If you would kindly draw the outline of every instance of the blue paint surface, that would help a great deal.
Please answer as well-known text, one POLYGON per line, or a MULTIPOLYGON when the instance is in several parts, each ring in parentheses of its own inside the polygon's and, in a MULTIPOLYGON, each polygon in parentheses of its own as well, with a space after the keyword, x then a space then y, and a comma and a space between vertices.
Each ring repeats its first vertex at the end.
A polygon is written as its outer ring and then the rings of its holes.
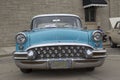
MULTIPOLYGON (((95 49, 95 43, 96 43, 92 38, 92 36, 93 30, 82 30, 79 28, 80 29, 68 28, 48 28, 44 29, 35 29, 28 32, 23 32, 25 33, 27 37, 27 41, 23 44, 24 48, 24 50, 29 47, 35 45, 41 44, 52 43, 60 43, 58 42, 63 43, 81 43, 90 45, 94 47, 95 49)), ((19 51, 19 44, 16 43, 16 51, 19 51)), ((103 47, 102 46, 102 42, 99 42, 100 44, 99 48, 103 47)))

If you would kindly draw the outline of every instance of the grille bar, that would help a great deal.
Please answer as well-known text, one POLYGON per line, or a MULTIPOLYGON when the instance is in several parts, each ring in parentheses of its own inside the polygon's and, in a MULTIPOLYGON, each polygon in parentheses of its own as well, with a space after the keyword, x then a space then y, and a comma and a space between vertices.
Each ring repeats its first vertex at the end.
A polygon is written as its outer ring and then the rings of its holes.
POLYGON ((85 50, 89 50, 87 49, 92 50, 94 50, 90 47, 86 46, 78 46, 74 45, 76 46, 70 45, 62 45, 58 46, 52 46, 38 47, 32 48, 27 51, 31 50, 35 51, 34 52, 38 54, 37 59, 44 59, 59 58, 79 58, 84 56, 84 54, 85 50))

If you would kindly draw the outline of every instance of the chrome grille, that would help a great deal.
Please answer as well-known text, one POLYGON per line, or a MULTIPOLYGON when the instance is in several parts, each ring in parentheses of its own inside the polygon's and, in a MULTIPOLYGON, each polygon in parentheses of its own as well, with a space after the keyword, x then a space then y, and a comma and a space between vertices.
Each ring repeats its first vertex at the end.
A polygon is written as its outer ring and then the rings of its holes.
POLYGON ((44 59, 59 58, 79 58, 84 56, 86 54, 84 54, 86 50, 89 50, 87 49, 92 50, 94 50, 90 47, 86 46, 79 46, 73 45, 75 46, 71 45, 72 46, 68 45, 62 45, 58 46, 51 46, 37 47, 32 48, 27 51, 31 50, 34 51, 37 55, 37 59, 44 59))

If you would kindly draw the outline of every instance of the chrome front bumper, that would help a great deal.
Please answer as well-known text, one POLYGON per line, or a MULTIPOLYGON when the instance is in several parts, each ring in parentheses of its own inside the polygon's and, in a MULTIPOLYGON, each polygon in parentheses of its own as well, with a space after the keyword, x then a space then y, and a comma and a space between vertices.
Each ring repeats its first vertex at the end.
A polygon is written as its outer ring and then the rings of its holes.
POLYGON ((101 66, 104 62, 106 55, 106 50, 94 50, 93 53, 94 53, 92 58, 87 58, 89 59, 85 58, 76 58, 78 59, 72 58, 68 58, 52 59, 44 59, 34 60, 30 60, 26 57, 23 56, 27 55, 27 52, 16 52, 14 53, 14 57, 16 65, 20 68, 29 69, 62 69, 77 68, 82 68, 93 67, 97 67, 101 66))
POLYGON ((104 62, 105 59, 104 58, 102 59, 68 59, 54 60, 38 60, 34 61, 24 60, 15 60, 16 65, 20 68, 27 69, 67 69, 82 68, 93 67, 97 67, 101 66, 104 62), (61 61, 64 61, 62 64, 61 61), (54 63, 57 62, 57 64, 54 63), (67 64, 64 64, 65 63, 67 64))

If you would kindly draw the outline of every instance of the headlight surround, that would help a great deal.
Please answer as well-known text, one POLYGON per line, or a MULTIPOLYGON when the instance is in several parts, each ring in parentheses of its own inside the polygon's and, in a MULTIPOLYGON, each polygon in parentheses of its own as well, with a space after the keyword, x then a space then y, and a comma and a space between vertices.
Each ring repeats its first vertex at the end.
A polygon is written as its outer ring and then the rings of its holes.
POLYGON ((103 36, 102 33, 103 32, 98 31, 94 31, 93 34, 93 40, 97 42, 101 41, 103 36))
POLYGON ((16 35, 16 43, 21 44, 25 43, 27 39, 26 40, 26 35, 24 33, 20 33, 16 35))

